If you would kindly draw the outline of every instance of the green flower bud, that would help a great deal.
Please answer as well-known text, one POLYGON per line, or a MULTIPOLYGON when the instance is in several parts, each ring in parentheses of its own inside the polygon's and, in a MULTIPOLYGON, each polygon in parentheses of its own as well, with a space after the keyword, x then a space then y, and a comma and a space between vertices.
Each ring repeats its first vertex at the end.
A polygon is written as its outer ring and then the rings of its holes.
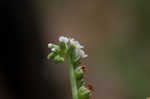
POLYGON ((59 53, 61 49, 60 48, 58 45, 53 44, 49 43, 48 46, 48 48, 51 48, 51 51, 58 53, 59 53))
POLYGON ((84 86, 82 86, 79 88, 78 95, 79 99, 89 99, 91 95, 91 91, 84 86))
POLYGON ((64 62, 64 58, 59 56, 60 55, 58 55, 54 57, 54 62, 56 63, 60 63, 64 62))
POLYGON ((47 58, 49 59, 53 59, 56 55, 56 53, 54 52, 52 52, 48 54, 47 58))
POLYGON ((75 75, 76 79, 81 79, 83 77, 84 71, 83 71, 81 66, 80 66, 76 68, 75 71, 75 75))
POLYGON ((63 55, 65 55, 67 52, 67 47, 68 47, 66 43, 62 41, 63 42, 60 42, 59 46, 61 50, 60 54, 61 53, 63 55))
POLYGON ((49 43, 48 46, 48 48, 57 48, 59 46, 54 44, 50 43, 49 43))
POLYGON ((61 51, 60 47, 58 46, 57 48, 53 48, 51 49, 53 52, 60 53, 61 51))

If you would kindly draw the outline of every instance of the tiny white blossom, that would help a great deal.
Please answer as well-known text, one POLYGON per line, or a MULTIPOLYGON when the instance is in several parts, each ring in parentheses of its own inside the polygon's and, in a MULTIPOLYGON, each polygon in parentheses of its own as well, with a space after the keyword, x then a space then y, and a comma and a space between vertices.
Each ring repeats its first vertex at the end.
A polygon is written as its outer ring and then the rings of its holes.
POLYGON ((51 48, 52 47, 52 43, 48 43, 48 48, 51 48))
POLYGON ((84 58, 88 57, 87 53, 86 55, 84 51, 80 49, 80 55, 83 59, 84 58))
POLYGON ((89 56, 86 54, 85 53, 82 49, 78 48, 77 47, 75 51, 76 55, 82 56, 80 57, 85 58, 89 56))
POLYGON ((72 38, 70 38, 70 43, 76 47, 77 48, 84 48, 84 46, 83 46, 77 41, 72 38))
POLYGON ((70 38, 70 44, 75 46, 76 47, 75 52, 77 56, 82 56, 80 57, 85 58, 89 55, 86 55, 84 51, 81 49, 85 47, 82 45, 77 41, 72 38, 70 38))
POLYGON ((66 43, 70 42, 69 41, 69 39, 67 37, 61 36, 60 35, 59 40, 61 43, 62 41, 66 43))

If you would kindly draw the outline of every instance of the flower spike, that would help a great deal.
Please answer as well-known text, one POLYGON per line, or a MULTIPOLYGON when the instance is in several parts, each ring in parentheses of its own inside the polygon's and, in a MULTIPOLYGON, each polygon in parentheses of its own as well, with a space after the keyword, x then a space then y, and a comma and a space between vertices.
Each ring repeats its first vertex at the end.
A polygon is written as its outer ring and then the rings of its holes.
POLYGON ((94 89, 92 85, 85 86, 84 75, 87 70, 86 66, 85 65, 81 65, 81 58, 85 58, 89 55, 85 54, 84 49, 83 51, 84 46, 79 43, 79 41, 78 41, 73 38, 69 38, 64 36, 60 36, 59 39, 59 44, 57 45, 50 43, 48 43, 48 48, 52 49, 50 50, 52 51, 48 54, 47 58, 50 59, 54 60, 54 63, 61 63, 65 61, 65 59, 66 59, 69 65, 70 77, 71 85, 72 89, 72 93, 73 99, 90 99, 91 95, 91 91, 95 90, 94 89))

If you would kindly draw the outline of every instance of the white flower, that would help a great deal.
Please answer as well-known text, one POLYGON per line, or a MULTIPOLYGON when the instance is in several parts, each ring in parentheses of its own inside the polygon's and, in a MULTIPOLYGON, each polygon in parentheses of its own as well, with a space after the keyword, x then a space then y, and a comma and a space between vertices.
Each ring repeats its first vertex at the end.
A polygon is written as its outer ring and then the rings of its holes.
POLYGON ((77 41, 72 38, 70 38, 70 43, 76 47, 77 48, 84 48, 84 46, 83 46, 77 41))
POLYGON ((48 43, 48 48, 51 48, 52 47, 52 43, 48 43))
POLYGON ((76 47, 75 51, 76 55, 81 57, 84 58, 85 58, 89 55, 86 55, 84 51, 81 49, 85 47, 82 45, 77 41, 72 38, 70 38, 70 44, 76 47))
POLYGON ((61 36, 59 38, 60 43, 61 42, 63 42, 68 43, 69 41, 69 39, 67 37, 61 36))
POLYGON ((86 54, 85 53, 81 48, 80 51, 80 56, 83 58, 85 58, 89 56, 86 54))
POLYGON ((89 56, 86 54, 85 53, 82 49, 78 48, 76 48, 75 51, 76 55, 82 57, 80 58, 85 58, 89 56))

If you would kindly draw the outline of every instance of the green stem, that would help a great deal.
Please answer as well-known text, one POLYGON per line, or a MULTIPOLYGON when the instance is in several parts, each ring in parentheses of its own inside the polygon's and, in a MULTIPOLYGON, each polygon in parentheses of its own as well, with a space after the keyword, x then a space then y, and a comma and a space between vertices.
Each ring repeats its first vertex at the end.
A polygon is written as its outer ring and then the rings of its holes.
POLYGON ((76 79, 74 74, 74 70, 73 65, 71 59, 71 58, 68 54, 67 59, 67 60, 69 64, 70 78, 71 83, 72 93, 73 99, 78 99, 78 93, 76 79))

